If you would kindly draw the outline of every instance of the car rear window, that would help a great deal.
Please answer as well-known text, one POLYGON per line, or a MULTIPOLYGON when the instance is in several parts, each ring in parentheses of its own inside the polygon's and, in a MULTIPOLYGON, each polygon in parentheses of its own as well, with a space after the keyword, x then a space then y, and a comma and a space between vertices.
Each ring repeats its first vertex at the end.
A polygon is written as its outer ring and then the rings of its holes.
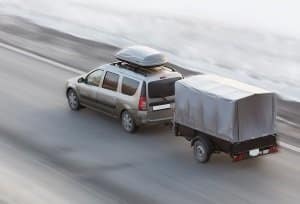
POLYGON ((181 79, 180 77, 176 77, 176 78, 165 79, 151 82, 148 85, 148 92, 149 98, 158 98, 172 96, 175 94, 175 83, 176 81, 181 79))
POLYGON ((127 95, 132 96, 135 94, 137 89, 139 85, 139 82, 135 80, 125 77, 124 76, 122 83, 122 93, 127 95))
POLYGON ((117 90, 119 75, 111 72, 106 72, 106 73, 103 83, 102 87, 110 90, 115 91, 117 90))

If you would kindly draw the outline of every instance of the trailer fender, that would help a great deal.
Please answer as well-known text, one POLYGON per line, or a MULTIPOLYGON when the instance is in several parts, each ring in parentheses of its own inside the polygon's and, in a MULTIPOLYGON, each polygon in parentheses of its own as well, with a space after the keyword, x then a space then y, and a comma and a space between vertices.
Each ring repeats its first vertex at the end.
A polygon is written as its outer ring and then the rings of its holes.
POLYGON ((213 149, 215 149, 213 145, 213 143, 209 138, 208 136, 203 134, 204 135, 198 135, 191 139, 191 147, 193 147, 196 141, 199 140, 205 140, 207 144, 208 144, 211 151, 213 151, 213 149))
POLYGON ((210 143, 211 143, 211 142, 208 135, 207 135, 203 133, 197 132, 199 133, 195 132, 194 134, 196 135, 189 141, 191 141, 191 145, 192 147, 197 140, 201 140, 201 139, 205 140, 210 143))
POLYGON ((193 147, 195 142, 201 138, 198 136, 197 136, 195 137, 191 140, 191 147, 193 147))

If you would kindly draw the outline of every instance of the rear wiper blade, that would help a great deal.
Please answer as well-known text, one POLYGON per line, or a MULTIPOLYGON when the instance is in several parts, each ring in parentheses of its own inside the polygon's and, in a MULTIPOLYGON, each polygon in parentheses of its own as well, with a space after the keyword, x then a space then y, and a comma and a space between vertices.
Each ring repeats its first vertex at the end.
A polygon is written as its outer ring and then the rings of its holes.
POLYGON ((167 98, 161 95, 160 97, 165 101, 168 102, 170 102, 167 98))

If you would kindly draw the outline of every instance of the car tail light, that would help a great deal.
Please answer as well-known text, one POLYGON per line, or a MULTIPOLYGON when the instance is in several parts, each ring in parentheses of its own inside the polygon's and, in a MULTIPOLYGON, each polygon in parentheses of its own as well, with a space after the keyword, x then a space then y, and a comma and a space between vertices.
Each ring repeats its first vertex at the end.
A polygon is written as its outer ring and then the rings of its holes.
POLYGON ((146 84, 147 83, 143 82, 141 93, 140 99, 139 100, 138 109, 142 111, 148 110, 147 109, 147 105, 146 90, 146 84))
POLYGON ((146 97, 141 96, 139 100, 139 105, 138 106, 139 110, 143 111, 147 110, 147 102, 146 97))

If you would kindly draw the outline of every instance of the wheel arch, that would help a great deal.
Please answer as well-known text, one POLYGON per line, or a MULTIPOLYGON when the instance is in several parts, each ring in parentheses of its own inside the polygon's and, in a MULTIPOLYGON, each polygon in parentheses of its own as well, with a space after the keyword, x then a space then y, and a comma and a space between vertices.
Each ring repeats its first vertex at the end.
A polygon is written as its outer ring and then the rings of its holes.
POLYGON ((65 94, 67 95, 65 96, 68 96, 68 92, 73 89, 74 91, 74 88, 72 87, 68 87, 66 90, 65 94))
POLYGON ((117 105, 118 109, 117 107, 117 115, 121 120, 122 115, 124 111, 128 111, 131 115, 132 114, 130 110, 131 109, 129 105, 119 103, 121 104, 117 105))
POLYGON ((124 112, 128 110, 126 108, 122 108, 122 110, 121 108, 118 114, 119 115, 119 119, 123 119, 122 118, 123 111, 124 112))
POLYGON ((208 142, 211 146, 213 145, 213 141, 209 138, 210 136, 206 134, 199 132, 197 132, 195 137, 191 139, 191 146, 195 146, 194 145, 197 140, 201 140, 202 139, 208 142))

